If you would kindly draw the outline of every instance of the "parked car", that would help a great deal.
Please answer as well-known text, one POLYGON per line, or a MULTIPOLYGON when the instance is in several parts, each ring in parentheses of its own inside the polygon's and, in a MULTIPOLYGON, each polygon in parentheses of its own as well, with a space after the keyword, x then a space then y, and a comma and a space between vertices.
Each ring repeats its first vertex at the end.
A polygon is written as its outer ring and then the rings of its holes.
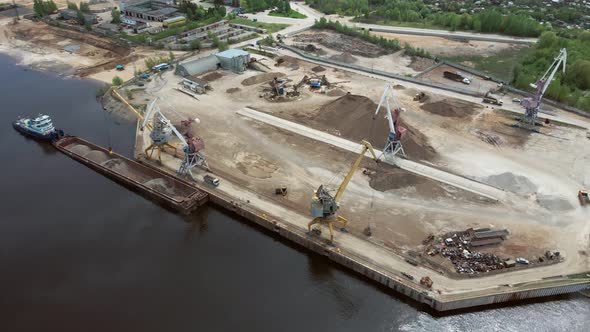
POLYGON ((516 262, 521 264, 528 265, 529 263, 530 262, 526 259, 521 257, 517 258, 516 257, 516 262))
POLYGON ((205 182, 216 187, 219 186, 220 182, 219 179, 216 178, 210 175, 205 175, 203 179, 204 179, 205 182))
POLYGON ((517 98, 513 98, 512 101, 516 103, 520 103, 521 101, 521 99, 517 98))

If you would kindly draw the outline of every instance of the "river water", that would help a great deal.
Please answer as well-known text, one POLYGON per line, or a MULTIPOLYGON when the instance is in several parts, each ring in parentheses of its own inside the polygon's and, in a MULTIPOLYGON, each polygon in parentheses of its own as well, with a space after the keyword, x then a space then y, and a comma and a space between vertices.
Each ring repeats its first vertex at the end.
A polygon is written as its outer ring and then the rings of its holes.
POLYGON ((96 83, 77 79, 62 79, 53 74, 31 71, 15 65, 12 59, 0 56, 0 141, 1 160, 0 191, 2 214, 0 221, 0 331, 449 331, 586 331, 590 323, 590 299, 576 294, 541 301, 440 315, 342 268, 319 256, 300 249, 249 223, 214 207, 206 207, 187 218, 173 214, 44 145, 23 137, 9 126, 18 115, 51 114, 57 127, 129 156, 132 152, 135 125, 104 113, 95 99, 96 83))

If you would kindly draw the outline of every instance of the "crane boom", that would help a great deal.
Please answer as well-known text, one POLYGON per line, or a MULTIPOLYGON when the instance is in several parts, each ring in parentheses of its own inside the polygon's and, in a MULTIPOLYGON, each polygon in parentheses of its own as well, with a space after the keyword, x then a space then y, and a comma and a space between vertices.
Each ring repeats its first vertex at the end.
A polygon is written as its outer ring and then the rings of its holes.
POLYGON ((536 121, 539 108, 541 102, 544 94, 554 78, 555 75, 560 66, 564 65, 562 70, 565 75, 567 56, 567 50, 563 48, 543 75, 535 84, 530 85, 535 88, 535 92, 532 97, 523 99, 521 103, 525 110, 525 114, 521 121, 534 127, 536 125, 536 121))
POLYGON ((348 173, 345 177, 343 181, 340 185, 336 193, 334 198, 336 202, 339 202, 340 198, 344 192, 347 186, 359 165, 365 154, 368 149, 376 162, 378 159, 371 144, 368 141, 364 140, 361 143, 363 146, 362 150, 355 161, 352 165, 348 173))

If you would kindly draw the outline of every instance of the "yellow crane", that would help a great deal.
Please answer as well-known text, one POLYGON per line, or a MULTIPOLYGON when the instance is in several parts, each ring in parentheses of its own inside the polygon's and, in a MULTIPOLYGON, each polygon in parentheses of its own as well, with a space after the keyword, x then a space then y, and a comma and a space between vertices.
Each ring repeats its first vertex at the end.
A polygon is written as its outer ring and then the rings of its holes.
POLYGON ((345 228, 348 222, 347 219, 337 214, 339 207, 339 201, 356 170, 357 169, 367 150, 369 150, 375 161, 379 161, 371 144, 368 141, 364 140, 360 143, 363 147, 362 150, 352 165, 348 173, 343 180, 334 196, 331 195, 326 188, 322 185, 315 191, 311 201, 310 211, 314 219, 308 223, 308 231, 311 232, 311 227, 316 224, 321 223, 327 223, 330 231, 330 241, 333 242, 333 222, 338 221, 342 222, 345 228))

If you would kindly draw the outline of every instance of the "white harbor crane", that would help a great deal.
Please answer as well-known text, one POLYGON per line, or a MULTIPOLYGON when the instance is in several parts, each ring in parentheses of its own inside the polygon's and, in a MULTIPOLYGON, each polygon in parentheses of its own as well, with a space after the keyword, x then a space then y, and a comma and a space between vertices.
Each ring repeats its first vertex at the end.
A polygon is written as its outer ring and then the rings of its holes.
POLYGON ((399 153, 405 157, 405 153, 402 146, 401 139, 405 134, 407 130, 399 125, 399 121, 400 113, 406 110, 401 107, 395 97, 391 84, 387 84, 383 94, 373 117, 374 121, 383 104, 385 104, 387 112, 385 116, 388 122, 390 131, 387 140, 385 147, 383 150, 381 157, 385 156, 386 159, 392 160, 399 153), (394 105, 394 110, 392 115, 390 101, 390 96, 394 105))
POLYGON ((529 84, 536 90, 533 96, 522 100, 521 104, 525 109, 525 115, 519 120, 520 124, 515 124, 514 127, 521 127, 521 125, 530 126, 530 129, 535 130, 536 122, 541 101, 545 92, 552 81, 559 67, 563 64, 562 72, 565 74, 567 57, 567 50, 563 48, 550 66, 541 78, 535 83, 529 84))
MULTIPOLYGON (((166 118, 157 105, 158 98, 155 98, 148 107, 141 126, 141 130, 148 126, 149 119, 153 116, 153 122, 150 136, 152 143, 145 151, 147 157, 150 158, 154 150, 158 150, 158 158, 161 162, 161 152, 166 147, 172 148, 176 152, 176 148, 168 143, 173 133, 180 140, 183 145, 184 156, 180 166, 177 172, 180 174, 186 174, 192 176, 191 169, 198 166, 206 170, 210 170, 205 157, 199 152, 205 148, 204 142, 201 138, 193 136, 189 133, 183 135, 172 125, 170 120, 166 118)), ((198 119, 192 121, 199 123, 198 119)))

